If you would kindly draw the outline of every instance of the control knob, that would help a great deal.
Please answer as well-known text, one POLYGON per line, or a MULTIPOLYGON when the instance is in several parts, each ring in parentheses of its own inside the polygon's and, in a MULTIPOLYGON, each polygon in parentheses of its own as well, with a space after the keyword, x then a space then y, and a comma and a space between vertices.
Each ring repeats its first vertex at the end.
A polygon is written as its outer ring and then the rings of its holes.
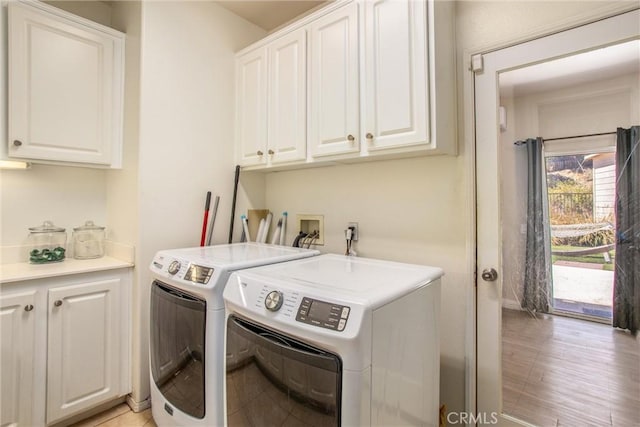
POLYGON ((171 262, 168 268, 168 273, 172 275, 174 275, 179 271, 181 267, 181 263, 179 261, 175 260, 171 262))
POLYGON ((283 304, 284 298, 282 292, 278 291, 272 291, 266 296, 265 303, 265 307, 270 311, 275 312, 279 310, 283 304))

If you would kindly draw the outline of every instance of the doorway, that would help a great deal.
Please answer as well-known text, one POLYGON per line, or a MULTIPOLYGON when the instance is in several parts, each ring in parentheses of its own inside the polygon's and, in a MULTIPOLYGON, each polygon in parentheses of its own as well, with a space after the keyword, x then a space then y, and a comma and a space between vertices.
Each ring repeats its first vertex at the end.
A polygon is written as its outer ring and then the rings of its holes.
MULTIPOLYGON (((618 47, 631 40, 637 41, 640 37, 636 23, 640 20, 638 10, 557 34, 482 55, 482 69, 475 72, 475 112, 477 215, 477 267, 484 280, 478 280, 476 292, 476 411, 480 414, 497 414, 501 425, 546 424, 584 425, 589 423, 598 425, 634 423, 640 416, 640 386, 638 380, 627 383, 625 379, 640 377, 640 342, 637 338, 609 326, 590 322, 579 323, 603 328, 610 338, 612 352, 589 369, 580 384, 574 380, 581 375, 561 367, 559 355, 579 361, 578 356, 591 357, 603 348, 589 331, 582 335, 590 338, 572 351, 532 340, 529 333, 544 324, 560 327, 562 321, 581 322, 575 319, 564 319, 551 314, 529 313, 519 309, 520 290, 517 281, 527 260, 518 256, 518 242, 523 240, 522 216, 517 211, 527 209, 519 192, 506 190, 522 183, 522 163, 527 158, 512 145, 516 139, 542 136, 546 139, 614 131, 616 126, 627 127, 633 125, 640 115, 636 107, 628 107, 629 120, 618 117, 613 125, 609 123, 602 127, 609 108, 596 108, 592 119, 580 122, 595 129, 585 132, 572 130, 571 122, 557 112, 571 104, 571 96, 529 103, 530 109, 535 109, 536 119, 520 118, 507 114, 503 129, 499 114, 498 95, 508 74, 555 61, 569 60, 563 66, 556 62, 548 68, 565 71, 571 62, 577 62, 576 52, 587 54, 611 47, 618 47), (611 402, 597 408, 593 405, 604 390, 620 389, 621 381, 630 386, 611 402), (514 359, 514 371, 521 378, 509 379, 503 361, 514 354, 524 355, 524 359, 514 359), (577 397, 576 392, 585 388, 581 385, 598 382, 603 388, 589 394, 592 398, 577 397), (507 385, 521 393, 514 403, 523 402, 527 411, 518 413, 506 390, 507 385), (522 340, 509 349, 503 335, 504 326, 513 326, 514 337, 522 340), (605 377, 593 375, 609 371, 611 359, 626 359, 619 368, 613 368, 615 375, 605 377), (514 313, 531 322, 509 325, 509 315, 514 313), (561 412, 572 403, 581 403, 569 414, 561 412), (550 374, 556 368, 565 380, 550 374), (517 135, 510 124, 522 125, 517 135), (592 415, 596 418, 574 418, 580 414, 592 415), (535 393, 551 391, 545 398, 535 393), (536 414, 543 414, 546 419, 533 419, 536 414), (533 370, 538 361, 544 369, 533 370), (537 381, 534 388, 527 382, 531 379, 537 381), (599 413, 589 414, 591 406, 599 413), (552 391, 551 383, 561 386, 552 391), (522 394, 530 399, 521 400, 522 394)), ((579 106, 601 100, 600 94, 591 98, 573 99, 579 106)), ((565 341, 575 338, 577 325, 568 323, 565 341)), ((552 328, 543 335, 547 344, 560 335, 552 328)), ((564 85, 576 83, 570 74, 554 81, 564 85)), ((602 65, 603 61, 586 61, 591 64, 602 65)))
MULTIPOLYGON (((609 151, 588 151, 575 154, 552 153, 545 156, 545 165, 551 235, 552 295, 551 302, 553 314, 574 316, 610 324, 612 316, 612 302, 614 278, 615 246, 615 144, 609 151)), ((574 144, 576 151, 581 151, 583 145, 579 142, 574 144)), ((615 143, 614 136, 610 140, 615 143)))

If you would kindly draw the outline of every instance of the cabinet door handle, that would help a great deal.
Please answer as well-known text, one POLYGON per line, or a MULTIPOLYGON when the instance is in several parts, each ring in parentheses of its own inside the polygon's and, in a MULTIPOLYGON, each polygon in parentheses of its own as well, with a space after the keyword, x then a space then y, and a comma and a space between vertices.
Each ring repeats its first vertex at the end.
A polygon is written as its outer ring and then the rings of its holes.
POLYGON ((367 140, 372 141, 373 139, 374 138, 372 133, 367 133, 365 136, 367 140))
POLYGON ((18 140, 14 140, 13 143, 13 144, 15 147, 19 147, 23 144, 22 141, 18 140))
POLYGON ((26 311, 29 312, 33 310, 34 308, 34 306, 30 304, 29 304, 24 307, 25 312, 26 311))
POLYGON ((347 137, 347 139, 349 142, 353 142, 355 139, 356 138, 352 135, 350 133, 347 137))
POLYGON ((57 300, 54 302, 54 306, 56 307, 60 307, 63 303, 61 300, 57 300))
POLYGON ((271 155, 275 154, 273 150, 269 149, 268 152, 269 155, 271 155))
POLYGON ((256 154, 259 156, 262 156, 264 153, 262 151, 258 150, 256 154))

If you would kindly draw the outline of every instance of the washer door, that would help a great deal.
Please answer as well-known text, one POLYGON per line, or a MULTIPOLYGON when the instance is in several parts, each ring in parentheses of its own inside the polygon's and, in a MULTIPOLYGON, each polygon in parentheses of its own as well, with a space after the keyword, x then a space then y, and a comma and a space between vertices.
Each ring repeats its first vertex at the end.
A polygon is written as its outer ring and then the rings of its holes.
POLYGON ((231 315, 227 320, 226 385, 227 425, 242 425, 261 426, 265 425, 340 426, 341 391, 342 383, 342 362, 338 356, 327 352, 249 321, 231 315))
POLYGON ((180 291, 158 281, 154 281, 151 292, 151 324, 150 349, 151 369, 153 380, 164 397, 176 408, 184 413, 196 418, 203 418, 205 414, 205 346, 206 302, 189 294, 180 291))

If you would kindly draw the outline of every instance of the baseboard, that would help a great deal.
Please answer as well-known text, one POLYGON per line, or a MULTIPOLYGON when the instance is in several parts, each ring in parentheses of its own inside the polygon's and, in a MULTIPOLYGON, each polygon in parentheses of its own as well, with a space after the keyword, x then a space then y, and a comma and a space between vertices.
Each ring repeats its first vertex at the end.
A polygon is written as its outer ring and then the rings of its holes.
POLYGON ((131 395, 127 395, 126 400, 127 405, 131 408, 133 412, 137 412, 135 413, 141 412, 151 407, 151 398, 149 397, 146 399, 140 402, 134 401, 131 395))
POLYGON ((515 300, 505 299, 503 297, 502 302, 502 307, 508 309, 521 311, 523 309, 522 308, 519 302, 515 300))

